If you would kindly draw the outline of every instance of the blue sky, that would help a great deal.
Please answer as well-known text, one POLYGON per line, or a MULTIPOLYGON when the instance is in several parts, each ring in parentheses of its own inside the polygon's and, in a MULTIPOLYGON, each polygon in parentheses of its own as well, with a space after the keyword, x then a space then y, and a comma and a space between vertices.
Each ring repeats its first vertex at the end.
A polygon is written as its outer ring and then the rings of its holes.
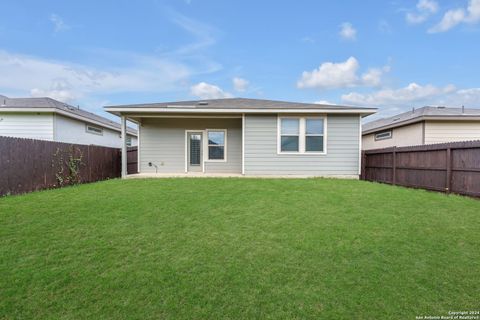
POLYGON ((480 0, 352 1, 219 1, 197 0, 155 1, 6 1, 1 2, 0 38, 0 93, 11 97, 30 96, 49 96, 101 114, 104 105, 231 97, 243 97, 380 107, 379 117, 426 105, 440 105, 480 107, 480 0))

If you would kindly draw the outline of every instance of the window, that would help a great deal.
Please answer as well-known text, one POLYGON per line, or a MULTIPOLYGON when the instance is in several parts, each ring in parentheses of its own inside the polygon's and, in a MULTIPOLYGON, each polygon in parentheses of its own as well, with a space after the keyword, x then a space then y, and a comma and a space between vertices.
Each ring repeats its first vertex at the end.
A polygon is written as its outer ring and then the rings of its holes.
POLYGON ((325 144, 325 135, 326 119, 323 117, 281 117, 279 120, 279 141, 278 152, 287 154, 292 153, 306 154, 310 153, 315 154, 324 154, 326 149, 325 144))
POLYGON ((132 145, 132 137, 127 135, 126 142, 127 147, 131 147, 132 145))
POLYGON ((282 118, 281 121, 281 152, 299 152, 299 118, 282 118))
POLYGON ((379 140, 391 139, 392 137, 392 131, 390 130, 391 131, 386 131, 375 134, 375 139, 376 141, 379 140))
POLYGON ((226 146, 226 130, 207 130, 208 142, 208 160, 214 160, 223 161, 225 160, 226 146))
POLYGON ((324 148, 323 146, 324 142, 324 120, 316 118, 308 118, 304 121, 306 122, 305 129, 306 127, 305 134, 305 152, 323 152, 324 148))
POLYGON ((99 135, 103 135, 103 130, 102 128, 94 127, 96 126, 86 125, 86 132, 99 135))

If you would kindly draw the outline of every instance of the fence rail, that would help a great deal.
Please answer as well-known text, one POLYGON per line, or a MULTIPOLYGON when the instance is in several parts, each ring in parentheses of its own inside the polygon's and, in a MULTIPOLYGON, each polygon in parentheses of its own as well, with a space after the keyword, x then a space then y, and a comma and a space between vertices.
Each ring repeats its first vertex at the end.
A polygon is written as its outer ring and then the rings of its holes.
POLYGON ((395 147, 362 151, 362 168, 361 179, 409 187, 420 188, 449 193, 456 193, 471 196, 480 197, 480 141, 470 141, 406 147, 395 147))
POLYGON ((120 149, 88 145, 80 145, 48 141, 6 137, 0 137, 0 195, 17 194, 67 185, 77 183, 85 183, 120 177, 121 164, 121 153, 120 149))

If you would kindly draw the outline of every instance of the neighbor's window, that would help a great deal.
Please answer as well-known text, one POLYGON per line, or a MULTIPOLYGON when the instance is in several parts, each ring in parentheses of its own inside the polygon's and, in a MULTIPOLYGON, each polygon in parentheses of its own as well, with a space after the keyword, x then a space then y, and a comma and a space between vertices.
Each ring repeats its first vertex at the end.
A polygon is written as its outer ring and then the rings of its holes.
POLYGON ((298 118, 281 118, 281 150, 283 152, 299 152, 299 137, 300 137, 299 133, 300 127, 298 118))
POLYGON ((286 118, 280 118, 279 147, 279 153, 325 153, 325 119, 322 117, 288 117, 286 118))
POLYGON ((226 130, 208 130, 208 160, 225 160, 226 133, 226 130))
POLYGON ((102 128, 94 127, 96 126, 86 125, 86 132, 94 134, 101 135, 103 134, 103 130, 102 128))
POLYGON ((392 131, 390 130, 391 131, 386 131, 375 134, 375 140, 381 140, 388 139, 392 138, 392 131))

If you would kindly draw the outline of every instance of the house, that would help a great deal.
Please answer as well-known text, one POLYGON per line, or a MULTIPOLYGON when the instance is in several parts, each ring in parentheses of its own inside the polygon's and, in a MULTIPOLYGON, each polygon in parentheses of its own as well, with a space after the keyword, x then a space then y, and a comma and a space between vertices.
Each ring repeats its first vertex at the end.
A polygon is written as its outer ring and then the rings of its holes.
MULTIPOLYGON (((122 144, 120 124, 103 117, 97 115, 50 98, 9 98, 5 96, 0 96, 0 136, 6 136, 35 139, 54 141, 79 144, 96 145, 120 148, 122 144)), ((126 142, 128 146, 133 146, 137 144, 137 131, 129 127, 126 142)))
MULTIPOLYGON (((106 111, 121 117, 122 128, 125 129, 126 119, 138 123, 139 129, 139 174, 227 174, 252 176, 256 175, 269 176, 273 175, 324 176, 358 178, 360 167, 361 141, 361 121, 362 117, 375 113, 377 109, 290 102, 238 98, 113 106, 104 107, 106 111)), ((123 175, 126 176, 126 159, 123 159, 123 175)))
POLYGON ((441 107, 423 107, 394 116, 370 122, 363 125, 363 140, 362 145, 364 150, 382 148, 396 146, 406 146, 430 144, 472 140, 480 140, 480 109, 453 108, 441 107))

